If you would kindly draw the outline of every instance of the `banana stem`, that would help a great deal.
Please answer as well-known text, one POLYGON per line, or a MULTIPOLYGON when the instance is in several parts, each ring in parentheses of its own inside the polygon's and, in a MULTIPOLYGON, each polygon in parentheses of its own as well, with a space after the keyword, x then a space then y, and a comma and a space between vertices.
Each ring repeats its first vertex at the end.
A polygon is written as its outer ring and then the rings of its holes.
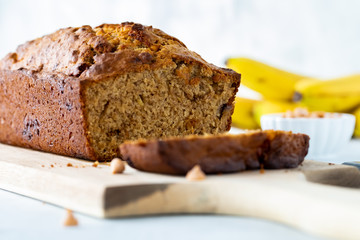
POLYGON ((298 102, 301 101, 301 100, 303 97, 301 93, 297 92, 295 92, 293 96, 293 100, 294 102, 298 102))

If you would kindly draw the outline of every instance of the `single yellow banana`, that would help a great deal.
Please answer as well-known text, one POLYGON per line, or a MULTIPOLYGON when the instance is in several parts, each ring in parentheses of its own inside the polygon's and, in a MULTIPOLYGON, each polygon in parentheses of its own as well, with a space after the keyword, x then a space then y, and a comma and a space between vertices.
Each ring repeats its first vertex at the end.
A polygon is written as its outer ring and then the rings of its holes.
POLYGON ((260 120, 262 115, 266 114, 279 113, 283 113, 289 110, 293 110, 297 107, 299 107, 299 104, 290 102, 281 101, 277 101, 263 100, 264 101, 260 101, 254 105, 254 114, 255 120, 260 126, 260 120))
POLYGON ((295 92, 302 92, 302 91, 310 86, 320 82, 324 80, 322 80, 317 78, 305 78, 300 80, 295 83, 294 88, 295 92))
POLYGON ((239 128, 244 129, 256 129, 260 128, 258 124, 255 122, 253 114, 253 108, 255 103, 260 102, 257 100, 249 99, 245 98, 237 97, 235 99, 235 105, 234 112, 232 116, 232 125, 239 128))
POLYGON ((356 95, 360 95, 360 75, 353 75, 349 76, 323 81, 318 81, 303 88, 298 90, 300 94, 304 97, 311 96, 343 96, 356 95))
POLYGON ((330 80, 320 81, 315 81, 309 80, 309 82, 301 85, 301 81, 295 87, 296 92, 294 96, 294 100, 299 100, 300 98, 300 103, 304 105, 310 109, 308 110, 319 110, 333 112, 346 112, 351 111, 359 105, 360 105, 360 75, 353 75, 345 77, 330 80))
POLYGON ((358 138, 360 138, 360 107, 359 107, 354 111, 353 115, 354 114, 356 118, 356 123, 354 132, 354 136, 358 138))
POLYGON ((301 79, 307 78, 306 77, 281 70, 257 61, 246 58, 229 58, 226 62, 227 67, 232 69, 237 72, 241 73, 242 77, 241 83, 245 86, 258 92, 266 99, 273 100, 292 100, 294 93, 294 87, 296 83, 301 79))
POLYGON ((311 111, 316 111, 337 112, 348 112, 353 111, 356 107, 360 105, 360 95, 358 96, 350 95, 348 96, 312 96, 306 97, 301 99, 300 104, 306 107, 311 111))

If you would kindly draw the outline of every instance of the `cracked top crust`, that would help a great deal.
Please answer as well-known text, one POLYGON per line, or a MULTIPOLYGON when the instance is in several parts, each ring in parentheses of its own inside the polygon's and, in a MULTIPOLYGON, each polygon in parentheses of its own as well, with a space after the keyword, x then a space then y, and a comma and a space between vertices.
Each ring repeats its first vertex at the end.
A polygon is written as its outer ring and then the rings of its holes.
POLYGON ((138 71, 149 70, 180 61, 188 63, 197 62, 204 68, 204 75, 213 76, 216 82, 225 75, 234 79, 240 79, 240 75, 231 70, 220 68, 206 62, 197 54, 187 49, 183 43, 174 37, 170 36, 158 29, 152 27, 130 22, 125 22, 120 24, 104 24, 94 28, 86 25, 81 27, 75 28, 71 27, 59 30, 53 33, 31 41, 19 46, 15 52, 8 54, 5 58, 0 61, 0 69, 12 70, 25 69, 37 72, 50 73, 59 73, 74 77, 98 79, 105 77, 132 71, 138 71))

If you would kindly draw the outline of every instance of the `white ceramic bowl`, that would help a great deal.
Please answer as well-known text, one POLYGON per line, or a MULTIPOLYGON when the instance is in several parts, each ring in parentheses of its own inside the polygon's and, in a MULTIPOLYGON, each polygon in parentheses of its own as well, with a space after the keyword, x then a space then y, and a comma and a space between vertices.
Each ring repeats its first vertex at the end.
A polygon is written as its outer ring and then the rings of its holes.
POLYGON ((310 139, 309 152, 305 159, 311 159, 326 158, 334 156, 342 147, 348 143, 352 136, 355 125, 355 117, 351 114, 342 114, 338 117, 312 118, 284 118, 282 113, 274 114, 263 115, 261 118, 261 128, 264 130, 269 129, 291 131, 294 133, 303 133, 309 135, 310 139))

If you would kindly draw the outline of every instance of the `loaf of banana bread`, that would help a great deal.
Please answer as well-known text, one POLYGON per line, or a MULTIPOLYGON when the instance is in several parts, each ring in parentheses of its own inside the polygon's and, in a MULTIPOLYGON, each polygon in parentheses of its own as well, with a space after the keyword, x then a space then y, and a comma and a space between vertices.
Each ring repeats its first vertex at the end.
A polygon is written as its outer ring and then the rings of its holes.
POLYGON ((290 132, 282 131, 268 130, 262 131, 258 130, 236 135, 225 134, 197 136, 193 135, 184 137, 173 137, 160 140, 149 140, 127 141, 120 145, 121 152, 124 158, 131 166, 140 170, 159 173, 176 174, 185 174, 196 165, 200 165, 201 169, 206 173, 223 173, 240 171, 250 169, 258 169, 262 164, 265 169, 293 168, 298 166, 304 159, 308 151, 309 143, 309 136, 304 134, 294 134, 290 132))
POLYGON ((19 46, 15 52, 9 54, 0 61, 0 142, 64 155, 94 160, 107 160, 120 155, 118 146, 125 140, 145 139, 208 133, 213 134, 225 132, 230 128, 234 97, 240 84, 240 75, 231 70, 220 68, 206 62, 197 54, 187 49, 182 42, 158 29, 133 23, 126 22, 121 24, 106 24, 93 28, 89 26, 62 29, 19 46))

